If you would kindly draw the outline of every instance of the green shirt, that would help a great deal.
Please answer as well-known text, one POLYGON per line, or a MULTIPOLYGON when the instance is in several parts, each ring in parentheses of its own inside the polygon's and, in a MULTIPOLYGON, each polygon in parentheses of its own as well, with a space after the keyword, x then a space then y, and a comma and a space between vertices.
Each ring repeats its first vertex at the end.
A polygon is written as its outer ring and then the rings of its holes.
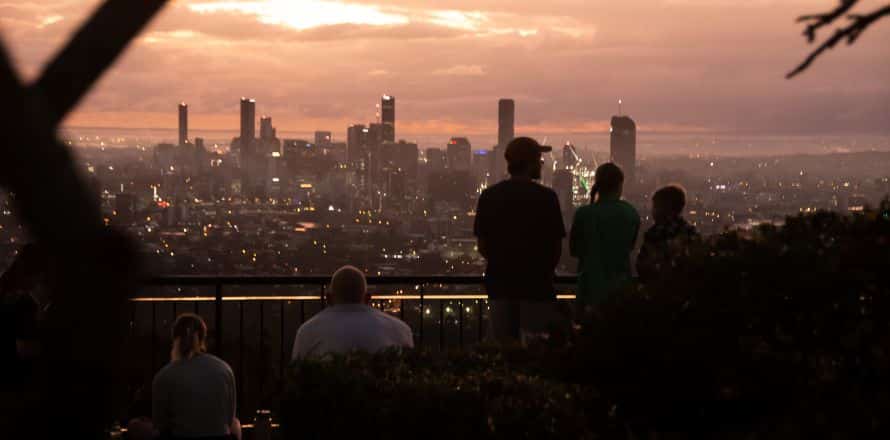
POLYGON ((635 244, 640 225, 640 218, 635 208, 628 203, 616 197, 602 197, 596 203, 579 208, 575 214, 570 237, 570 247, 572 255, 579 259, 578 301, 585 304, 595 304, 603 301, 614 291, 624 286, 631 278, 630 254, 635 244))

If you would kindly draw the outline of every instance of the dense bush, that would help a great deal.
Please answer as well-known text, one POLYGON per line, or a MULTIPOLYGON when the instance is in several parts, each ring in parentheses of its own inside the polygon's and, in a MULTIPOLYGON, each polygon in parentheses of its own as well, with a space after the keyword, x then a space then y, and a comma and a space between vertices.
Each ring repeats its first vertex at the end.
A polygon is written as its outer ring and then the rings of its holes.
POLYGON ((378 438, 423 437, 450 438, 626 438, 625 427, 640 434, 650 431, 702 438, 810 438, 831 435, 842 438, 887 438, 890 409, 890 222, 890 206, 885 202, 879 210, 849 218, 827 213, 789 218, 783 227, 764 227, 750 233, 728 232, 691 247, 673 272, 645 286, 634 286, 616 296, 585 324, 570 347, 540 347, 530 350, 480 348, 473 351, 440 355, 416 352, 370 356, 353 355, 325 363, 305 362, 292 366, 283 417, 293 433, 313 433, 309 438, 333 438, 350 432, 378 438))
POLYGON ((356 354, 338 357, 324 362, 298 362, 290 370, 282 414, 286 438, 342 438, 353 435, 363 438, 526 438, 531 439, 596 438, 601 433, 614 428, 607 402, 589 387, 562 382, 526 372, 523 360, 531 359, 516 351, 517 359, 509 359, 502 350, 476 350, 441 354, 418 351, 391 352, 374 355, 356 354))
POLYGON ((691 249, 674 272, 647 286, 634 286, 602 309, 601 318, 589 323, 569 364, 580 367, 568 381, 591 384, 618 404, 623 419, 661 431, 760 431, 761 436, 805 438, 832 431, 859 437, 887 429, 890 353, 890 206, 885 202, 879 210, 850 218, 827 213, 789 218, 783 227, 763 227, 747 238, 736 232, 725 233, 691 249))

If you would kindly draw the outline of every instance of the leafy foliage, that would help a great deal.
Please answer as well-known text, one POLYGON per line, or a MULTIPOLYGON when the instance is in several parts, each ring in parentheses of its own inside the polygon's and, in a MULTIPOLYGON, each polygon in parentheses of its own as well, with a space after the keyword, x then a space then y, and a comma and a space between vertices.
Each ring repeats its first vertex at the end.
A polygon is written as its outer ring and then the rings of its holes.
POLYGON ((470 351, 441 354, 417 352, 351 355, 324 362, 302 362, 291 367, 282 415, 295 437, 309 433, 309 438, 330 438, 351 434, 383 438, 418 436, 437 438, 627 438, 626 427, 640 435, 651 431, 703 438, 813 438, 828 432, 847 438, 886 437, 890 412, 890 255, 890 203, 884 202, 880 209, 850 218, 827 213, 789 218, 783 227, 765 226, 750 233, 730 232, 691 247, 673 272, 645 286, 634 286, 617 295, 586 323, 569 347, 479 347, 470 351))
POLYGON ((607 403, 588 387, 561 382, 523 371, 520 364, 515 367, 501 350, 478 350, 440 355, 422 351, 388 352, 375 355, 357 354, 337 357, 323 362, 305 361, 293 365, 288 378, 288 387, 282 409, 286 438, 340 438, 350 435, 360 435, 364 438, 545 438, 595 438, 592 425, 601 430, 609 426, 607 403))

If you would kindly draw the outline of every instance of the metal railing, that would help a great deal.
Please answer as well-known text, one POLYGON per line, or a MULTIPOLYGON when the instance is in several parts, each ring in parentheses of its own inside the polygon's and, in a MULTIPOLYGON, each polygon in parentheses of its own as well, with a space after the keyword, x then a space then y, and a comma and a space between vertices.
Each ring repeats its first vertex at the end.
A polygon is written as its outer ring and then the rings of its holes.
MULTIPOLYGON (((169 345, 169 327, 176 315, 189 310, 202 315, 208 323, 211 351, 228 362, 236 372, 240 413, 248 414, 267 403, 263 400, 279 385, 290 359, 290 349, 297 327, 326 306, 326 291, 331 276, 164 276, 149 280, 140 295, 131 298, 130 326, 134 356, 142 358, 146 349, 151 353, 151 362, 142 362, 143 383, 149 383, 151 374, 156 372, 169 345), (140 324, 139 315, 150 321, 150 331, 140 324), (270 338, 277 347, 278 355, 272 356, 275 349, 267 346, 270 338), (253 316, 246 316, 248 309, 253 309, 253 316), (144 348, 137 340, 150 345, 144 348), (255 338, 258 327, 259 339, 255 338), (246 326, 251 328, 249 336, 246 326)), ((461 347, 484 340, 487 326, 487 300, 481 276, 380 276, 367 278, 373 305, 403 320, 413 328, 415 345, 442 350, 454 346, 461 347), (430 329, 438 331, 431 339, 430 329)), ((558 276, 555 280, 559 300, 574 300, 575 276, 558 276)))

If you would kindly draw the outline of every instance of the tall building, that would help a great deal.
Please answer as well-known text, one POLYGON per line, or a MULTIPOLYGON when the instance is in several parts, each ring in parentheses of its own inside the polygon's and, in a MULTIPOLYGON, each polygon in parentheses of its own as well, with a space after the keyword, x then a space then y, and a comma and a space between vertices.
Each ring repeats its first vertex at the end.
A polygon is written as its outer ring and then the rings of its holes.
POLYGON ((464 137, 452 137, 448 143, 446 151, 447 167, 453 171, 470 171, 472 159, 471 145, 468 139, 464 137))
POLYGON ((564 223, 570 226, 574 210, 573 199, 574 201, 573 183, 574 177, 571 171, 564 169, 559 169, 554 172, 552 188, 557 194, 564 223))
POLYGON ((514 128, 515 120, 515 102, 511 99, 500 99, 498 105, 498 146, 505 147, 515 136, 514 128))
POLYGON ((260 120, 260 139, 265 140, 263 141, 274 139, 276 136, 276 132, 272 124, 272 118, 268 116, 263 116, 260 120))
POLYGON ((188 143, 188 106, 185 102, 181 102, 178 107, 179 113, 179 141, 178 145, 184 145, 188 143))
POLYGON ((256 103, 254 99, 241 98, 240 113, 241 118, 240 123, 240 137, 243 150, 245 144, 249 145, 251 140, 255 139, 255 123, 256 103))
POLYGON ((381 122, 384 126, 382 130, 382 141, 395 142, 395 98, 392 96, 384 94, 381 99, 381 122))
POLYGON ((417 176, 419 155, 419 149, 417 144, 401 140, 395 144, 396 150, 394 156, 394 165, 405 174, 407 180, 411 181, 416 180, 417 176))
POLYGON ((611 161, 619 166, 623 170, 625 177, 625 182, 632 184, 635 180, 636 156, 636 128, 635 123, 629 116, 613 116, 611 119, 610 134, 610 151, 611 161))
POLYGON ((260 120, 260 138, 258 143, 259 147, 256 152, 260 156, 268 156, 277 152, 280 157, 281 153, 281 142, 277 137, 277 131, 272 124, 272 118, 264 115, 260 120))
POLYGON ((427 168, 430 172, 440 172, 444 171, 446 164, 446 156, 445 152, 441 149, 435 148, 427 148, 425 152, 427 168))
POLYGON ((242 195, 247 199, 251 199, 255 197, 257 193, 256 189, 258 182, 256 182, 257 173, 255 172, 262 162, 255 159, 255 118, 256 102, 252 99, 242 98, 240 104, 240 136, 238 140, 240 150, 241 184, 242 195))
POLYGON ((315 139, 315 145, 322 148, 327 148, 332 142, 332 133, 329 131, 315 131, 314 137, 315 139))
POLYGON ((368 128, 361 124, 355 124, 346 129, 346 161, 353 165, 358 164, 364 160, 367 153, 368 143, 368 128))
POLYGON ((471 175, 477 185, 483 185, 487 186, 489 183, 489 176, 491 171, 492 165, 491 161, 493 156, 492 150, 482 149, 480 150, 472 151, 471 175))

